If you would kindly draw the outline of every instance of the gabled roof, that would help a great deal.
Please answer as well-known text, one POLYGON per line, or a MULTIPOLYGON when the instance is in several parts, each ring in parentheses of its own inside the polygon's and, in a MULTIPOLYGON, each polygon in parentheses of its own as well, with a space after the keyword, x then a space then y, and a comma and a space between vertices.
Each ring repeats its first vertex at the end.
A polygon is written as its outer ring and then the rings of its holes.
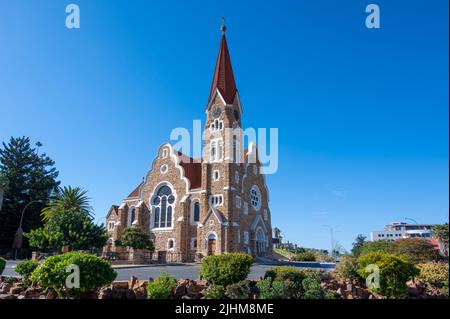
POLYGON ((111 213, 115 213, 117 216, 119 207, 118 205, 112 205, 108 212, 107 216, 106 217, 106 218, 110 218, 109 217, 111 213))
POLYGON ((126 197, 129 198, 134 198, 139 196, 140 190, 144 183, 144 181, 143 181, 126 197))
POLYGON ((227 104, 232 104, 235 98, 237 91, 236 85, 233 72, 225 34, 225 30, 223 33, 219 49, 215 70, 208 100, 210 101, 214 94, 216 89, 218 90, 223 98, 227 104))
POLYGON ((179 165, 183 167, 184 171, 185 177, 189 179, 190 183, 190 188, 193 189, 200 188, 201 186, 202 169, 201 164, 201 160, 196 160, 178 151, 178 155, 180 159, 179 165))

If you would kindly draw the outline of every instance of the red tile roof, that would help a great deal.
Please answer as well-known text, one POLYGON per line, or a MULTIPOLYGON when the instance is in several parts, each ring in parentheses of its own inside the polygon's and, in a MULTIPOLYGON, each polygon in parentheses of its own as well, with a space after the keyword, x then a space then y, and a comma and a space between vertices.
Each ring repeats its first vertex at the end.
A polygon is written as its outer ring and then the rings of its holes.
POLYGON ((201 160, 195 160, 192 158, 180 152, 178 152, 178 154, 180 158, 180 164, 183 168, 185 173, 186 178, 188 178, 190 182, 190 187, 191 189, 200 188, 201 186, 202 169, 201 165, 201 160))
POLYGON ((140 190, 142 186, 144 183, 144 181, 142 181, 127 197, 127 198, 131 198, 138 197, 140 192, 140 190))
POLYGON ((226 40, 225 33, 223 33, 218 55, 214 74, 210 92, 209 100, 211 100, 216 88, 217 88, 227 104, 232 104, 236 95, 237 91, 236 85, 233 73, 231 62, 226 40))

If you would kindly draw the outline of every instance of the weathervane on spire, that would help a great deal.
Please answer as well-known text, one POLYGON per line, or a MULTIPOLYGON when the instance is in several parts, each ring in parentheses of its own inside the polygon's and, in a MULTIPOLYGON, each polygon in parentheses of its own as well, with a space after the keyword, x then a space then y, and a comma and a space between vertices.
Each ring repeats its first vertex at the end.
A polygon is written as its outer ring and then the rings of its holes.
POLYGON ((223 21, 221 28, 222 33, 225 34, 225 33, 227 29, 225 23, 225 19, 223 16, 221 17, 223 21))

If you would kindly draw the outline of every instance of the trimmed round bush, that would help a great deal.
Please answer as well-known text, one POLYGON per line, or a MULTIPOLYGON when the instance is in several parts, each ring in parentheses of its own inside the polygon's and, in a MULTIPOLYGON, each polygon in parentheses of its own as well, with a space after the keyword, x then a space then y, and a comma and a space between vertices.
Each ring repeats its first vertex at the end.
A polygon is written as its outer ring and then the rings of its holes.
POLYGON ((250 271, 250 268, 253 263, 253 257, 245 253, 230 253, 226 254, 205 257, 200 268, 199 274, 201 278, 206 280, 210 283, 214 285, 228 286, 229 285, 246 279, 250 271))
POLYGON ((277 299, 295 299, 300 298, 303 292, 302 283, 306 276, 304 272, 292 266, 281 266, 270 269, 266 272, 265 276, 265 280, 269 278, 271 279, 270 284, 271 284, 270 289, 266 287, 270 282, 263 282, 260 284, 262 291, 260 288, 260 297, 263 299, 271 299, 265 297, 272 295, 272 298, 277 299))
POLYGON ((31 284, 29 280, 29 277, 38 266, 39 265, 37 261, 29 260, 27 260, 16 265, 15 271, 20 275, 22 276, 23 285, 28 286, 31 284))
POLYGON ((365 279, 373 272, 366 272, 366 267, 370 265, 375 265, 379 267, 380 288, 374 288, 373 290, 380 293, 385 296, 399 296, 404 295, 406 288, 406 282, 411 279, 419 273, 416 267, 404 257, 386 253, 378 252, 374 252, 361 256, 358 260, 358 274, 365 279))
POLYGON ((0 257, 0 275, 1 275, 6 265, 6 260, 4 258, 0 257))
POLYGON ((15 271, 20 275, 25 278, 28 278, 32 273, 38 266, 38 265, 37 261, 29 260, 27 260, 16 265, 15 271))
POLYGON ((38 284, 45 289, 52 288, 58 293, 59 297, 75 297, 79 296, 83 293, 91 292, 102 286, 111 284, 116 277, 117 274, 108 262, 94 255, 77 252, 69 252, 67 253, 50 257, 32 273, 30 277, 31 281, 38 284), (77 266, 79 270, 79 287, 76 287, 76 271, 73 271, 77 266))
POLYGON ((256 285, 258 292, 258 299, 290 299, 297 298, 297 296, 292 294, 290 287, 288 282, 280 280, 273 280, 271 276, 266 278, 258 281, 256 285))
POLYGON ((177 282, 177 278, 170 276, 165 272, 163 272, 162 275, 155 280, 148 282, 147 287, 148 299, 167 299, 172 296, 172 292, 177 282))

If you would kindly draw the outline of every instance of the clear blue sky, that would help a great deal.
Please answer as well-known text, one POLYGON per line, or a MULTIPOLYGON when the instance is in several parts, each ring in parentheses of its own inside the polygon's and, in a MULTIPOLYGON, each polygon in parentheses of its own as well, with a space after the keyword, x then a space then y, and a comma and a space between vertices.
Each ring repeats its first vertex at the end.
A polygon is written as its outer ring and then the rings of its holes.
POLYGON ((388 222, 412 218, 423 223, 440 223, 448 221, 449 204, 448 135, 448 1, 248 1, 100 1, 74 0, 81 8, 81 30, 65 29, 65 7, 70 1, 0 1, 0 141, 24 135, 43 143, 45 152, 55 160, 63 185, 81 186, 89 191, 98 220, 105 215, 111 204, 116 204, 136 186, 149 168, 159 145, 168 140, 173 127, 192 127, 192 119, 204 119, 204 112, 220 38, 220 16, 226 16, 228 28, 227 36, 236 79, 244 109, 244 126, 279 128, 279 169, 276 175, 267 176, 273 224, 281 228, 286 238, 306 247, 329 248, 330 236, 325 224, 337 226, 336 239, 348 249, 358 233, 368 235, 371 230, 382 228, 388 222), (381 30, 365 29, 365 5, 372 2, 381 7, 381 30))

